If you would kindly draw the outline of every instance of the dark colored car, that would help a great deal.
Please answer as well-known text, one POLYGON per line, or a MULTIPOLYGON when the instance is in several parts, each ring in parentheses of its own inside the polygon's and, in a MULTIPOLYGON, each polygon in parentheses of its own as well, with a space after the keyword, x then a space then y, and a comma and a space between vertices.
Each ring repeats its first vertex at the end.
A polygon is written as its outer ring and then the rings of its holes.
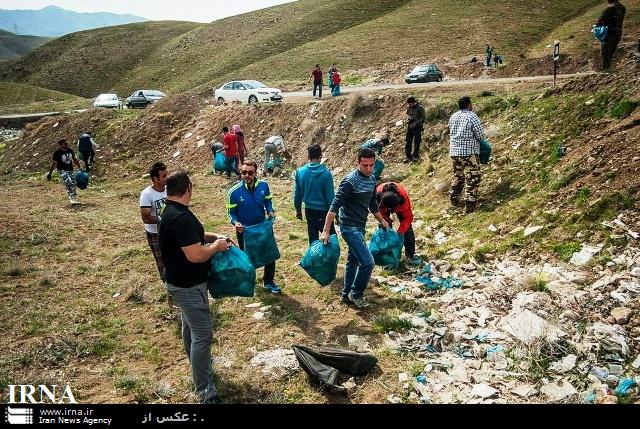
POLYGON ((146 108, 150 104, 166 96, 162 91, 148 90, 137 90, 125 100, 125 104, 127 108, 146 108))
POLYGON ((432 81, 439 82, 443 80, 443 74, 438 67, 434 64, 423 65, 417 66, 409 73, 405 77, 405 83, 431 82, 432 81))

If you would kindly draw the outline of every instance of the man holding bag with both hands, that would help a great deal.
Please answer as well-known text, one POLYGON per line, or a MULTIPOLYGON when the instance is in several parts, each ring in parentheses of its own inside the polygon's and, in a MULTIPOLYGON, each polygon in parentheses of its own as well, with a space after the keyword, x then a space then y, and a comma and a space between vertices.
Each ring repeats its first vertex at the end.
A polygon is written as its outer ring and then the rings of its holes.
POLYGON ((329 240, 331 227, 335 218, 339 214, 341 236, 349 247, 341 299, 344 304, 352 304, 359 308, 364 308, 369 305, 363 295, 370 279, 374 266, 374 259, 365 242, 365 230, 368 213, 371 212, 384 229, 389 228, 388 224, 380 213, 376 199, 376 182, 372 174, 375 161, 375 154, 371 149, 361 148, 358 153, 357 168, 353 170, 342 180, 325 220, 324 228, 320 238, 326 245, 329 240))

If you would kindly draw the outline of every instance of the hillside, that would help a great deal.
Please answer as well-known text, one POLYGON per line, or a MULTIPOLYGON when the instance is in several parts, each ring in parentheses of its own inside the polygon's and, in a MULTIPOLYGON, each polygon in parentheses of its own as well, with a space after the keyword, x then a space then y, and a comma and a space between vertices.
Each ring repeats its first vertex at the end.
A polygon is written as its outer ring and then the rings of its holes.
POLYGON ((0 82, 0 99, 2 102, 0 105, 0 114, 11 114, 34 113, 65 111, 77 109, 85 109, 91 107, 91 100, 76 96, 44 88, 34 87, 29 85, 6 82, 0 82))
MULTIPOLYGON (((504 73, 508 73, 551 33, 561 28, 567 38, 594 41, 578 27, 562 27, 572 20, 594 13, 602 2, 594 0, 535 0, 527 2, 526 14, 522 12, 523 0, 507 0, 497 9, 491 0, 468 0, 456 2, 437 0, 427 2, 420 0, 334 0, 320 3, 308 0, 291 3, 220 20, 207 25, 183 24, 178 31, 176 23, 141 24, 77 33, 53 42, 23 58, 0 66, 0 79, 21 82, 86 96, 111 88, 125 94, 139 87, 156 87, 173 93, 195 89, 203 91, 230 78, 255 78, 274 84, 295 87, 306 81, 308 71, 317 61, 326 66, 335 60, 341 69, 350 71, 402 62, 409 63, 433 59, 469 61, 472 56, 482 56, 487 42, 506 58, 504 73), (76 67, 76 72, 70 76, 59 71, 76 67), (78 57, 90 66, 77 69, 78 57)), ((640 0, 626 1, 630 17, 637 16, 640 0)))
POLYGON ((17 58, 26 54, 36 48, 52 40, 52 38, 32 36, 25 36, 17 35, 8 31, 0 30, 0 61, 17 58))
POLYGON ((211 300, 215 339, 212 352, 219 390, 227 403, 638 403, 638 388, 614 394, 619 381, 639 376, 637 365, 640 349, 640 243, 634 233, 640 231, 640 170, 636 154, 640 141, 640 56, 630 44, 623 46, 616 73, 581 76, 552 89, 538 83, 501 86, 487 79, 461 88, 422 88, 417 91, 384 91, 364 97, 354 96, 305 103, 262 106, 208 105, 192 94, 172 95, 145 110, 93 110, 80 114, 46 118, 27 126, 23 136, 0 147, 0 208, 11 221, 0 233, 0 293, 7 301, 0 315, 7 339, 0 344, 0 377, 5 384, 18 382, 49 383, 63 376, 84 403, 194 403, 188 360, 179 339, 179 312, 170 308, 142 231, 138 208, 139 191, 150 183, 145 171, 152 162, 163 159, 171 169, 189 168, 194 185, 191 207, 209 231, 234 234, 224 212, 226 191, 233 183, 210 173, 212 155, 206 144, 219 136, 220 127, 240 122, 246 133, 250 158, 262 159, 262 141, 275 130, 284 130, 291 157, 280 177, 268 176, 277 215, 275 232, 282 257, 277 264, 277 282, 285 287, 281 296, 256 288, 256 297, 211 300), (461 288, 430 290, 417 281, 418 270, 402 266, 396 270, 377 268, 366 293, 372 305, 361 311, 338 303, 346 252, 344 242, 338 277, 329 287, 319 287, 297 266, 307 244, 305 223, 296 220, 291 199, 291 169, 306 162, 306 147, 311 141, 322 144, 336 183, 354 166, 355 153, 363 140, 382 128, 389 129, 392 144, 384 149, 384 180, 398 180, 408 188, 414 207, 417 250, 433 272, 462 281, 461 288), (446 191, 451 175, 446 126, 458 96, 469 92, 494 149, 491 163, 483 167, 479 211, 467 216, 449 206, 446 191), (378 359, 378 366, 366 376, 354 378, 355 385, 344 396, 323 392, 300 370, 268 355, 288 351, 293 344, 354 346, 352 335, 361 336, 378 359), (73 138, 86 129, 92 129, 100 146, 90 188, 80 193, 81 206, 68 206, 62 184, 44 178, 57 138, 73 138), (405 99, 410 93, 418 96, 428 115, 420 163, 402 164, 404 140, 405 99), (593 259, 581 266, 567 262, 585 244, 603 246, 593 259), (509 322, 524 315, 543 326, 537 334, 519 337, 523 330, 509 322), (273 365, 265 368, 254 363, 259 358, 273 365), (558 338, 552 336, 551 327, 559 328, 558 338), (565 145, 566 155, 556 149, 565 145))
POLYGON ((74 32, 96 28, 112 26, 137 22, 148 21, 144 18, 128 14, 98 13, 80 13, 53 6, 48 6, 39 10, 12 10, 0 9, 0 29, 11 31, 17 34, 47 37, 57 37, 74 32))

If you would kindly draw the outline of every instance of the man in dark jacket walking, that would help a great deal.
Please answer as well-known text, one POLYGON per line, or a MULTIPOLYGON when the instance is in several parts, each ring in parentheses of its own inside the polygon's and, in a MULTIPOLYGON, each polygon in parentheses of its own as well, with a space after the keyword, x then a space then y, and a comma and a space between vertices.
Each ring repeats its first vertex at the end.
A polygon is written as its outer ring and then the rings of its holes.
POLYGON ((406 156, 405 162, 419 161, 419 152, 424 123, 426 115, 424 108, 418 103, 414 97, 409 97, 407 100, 407 106, 408 126, 406 136, 405 154, 406 156))
POLYGON ((316 64, 315 69, 310 73, 309 80, 313 79, 313 97, 316 98, 316 90, 318 90, 318 98, 322 98, 323 75, 323 73, 320 67, 320 64, 316 64))
POLYGON ((622 36, 623 23, 626 12, 626 8, 617 0, 608 0, 608 6, 602 13, 595 25, 608 27, 608 33, 606 39, 601 42, 602 66, 602 70, 607 70, 611 68, 611 62, 622 36))
MULTIPOLYGON (((322 152, 319 145, 313 145, 308 148, 308 153, 309 163, 295 171, 294 180, 294 205, 296 212, 296 218, 303 220, 302 207, 304 201, 305 209, 305 214, 307 221, 309 244, 317 240, 324 227, 324 222, 328 211, 335 195, 332 176, 326 165, 321 164, 322 152)), ((332 224, 330 234, 336 234, 335 228, 332 224)))
POLYGON ((85 170, 89 170, 90 165, 93 161, 95 154, 93 147, 94 147, 95 143, 92 138, 91 132, 85 132, 79 137, 78 142, 78 150, 81 154, 85 165, 85 170))

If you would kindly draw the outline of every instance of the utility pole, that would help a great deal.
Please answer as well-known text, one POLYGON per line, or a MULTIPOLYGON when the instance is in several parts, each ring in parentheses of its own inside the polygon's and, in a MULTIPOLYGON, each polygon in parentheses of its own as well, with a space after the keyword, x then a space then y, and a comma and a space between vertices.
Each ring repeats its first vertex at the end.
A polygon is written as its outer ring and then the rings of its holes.
POLYGON ((553 77, 553 87, 557 86, 556 85, 556 81, 558 62, 560 55, 560 42, 557 40, 554 41, 553 52, 553 60, 554 64, 553 77))

